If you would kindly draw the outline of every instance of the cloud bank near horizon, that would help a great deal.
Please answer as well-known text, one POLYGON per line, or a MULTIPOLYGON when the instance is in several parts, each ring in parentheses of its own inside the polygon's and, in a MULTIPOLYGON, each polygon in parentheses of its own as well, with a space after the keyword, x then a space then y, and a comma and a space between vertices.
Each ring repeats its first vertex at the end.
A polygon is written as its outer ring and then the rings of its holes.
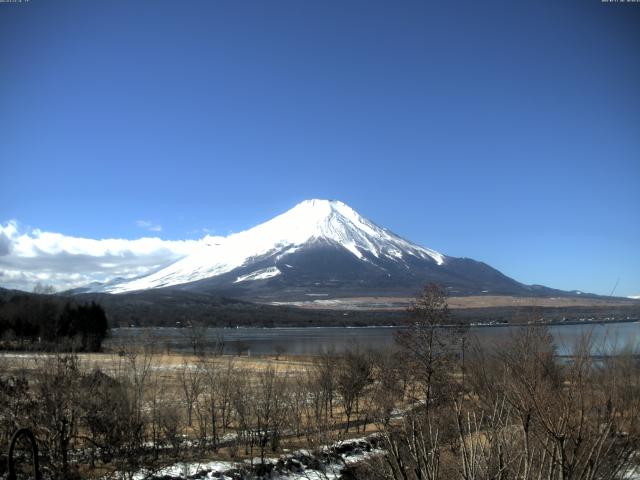
POLYGON ((23 229, 17 221, 12 220, 0 225, 0 287, 30 291, 38 284, 49 285, 60 291, 87 285, 93 282, 105 282, 119 277, 132 278, 150 273, 190 253, 212 238, 209 234, 198 240, 164 240, 157 237, 144 237, 130 240, 113 238, 101 239, 93 239, 69 236, 59 233, 49 232, 36 229, 23 229))

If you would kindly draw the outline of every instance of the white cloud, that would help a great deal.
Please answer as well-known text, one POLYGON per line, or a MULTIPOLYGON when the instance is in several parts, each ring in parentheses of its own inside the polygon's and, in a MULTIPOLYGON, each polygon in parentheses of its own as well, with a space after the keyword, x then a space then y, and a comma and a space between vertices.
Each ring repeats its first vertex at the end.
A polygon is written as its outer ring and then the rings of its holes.
POLYGON ((165 240, 155 237, 145 237, 132 240, 111 238, 107 239, 94 239, 67 236, 59 233, 47 232, 36 229, 22 231, 17 221, 13 220, 0 225, 0 287, 31 290, 37 282, 51 285, 60 290, 86 285, 95 281, 108 281, 118 277, 131 278, 152 272, 190 253, 212 237, 206 236, 198 240, 165 240))
POLYGON ((144 229, 154 232, 158 232, 162 231, 162 226, 158 224, 154 224, 153 222, 146 220, 138 220, 136 223, 137 226, 144 229))

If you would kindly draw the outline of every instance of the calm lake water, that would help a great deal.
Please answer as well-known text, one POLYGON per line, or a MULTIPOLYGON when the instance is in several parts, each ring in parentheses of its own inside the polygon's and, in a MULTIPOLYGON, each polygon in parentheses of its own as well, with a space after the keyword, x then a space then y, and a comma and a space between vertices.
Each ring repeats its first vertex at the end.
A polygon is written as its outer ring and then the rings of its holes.
MULTIPOLYGON (((394 336, 399 327, 299 327, 297 328, 209 328, 202 331, 205 342, 214 343, 217 338, 224 338, 225 352, 233 353, 240 349, 256 355, 273 354, 282 349, 288 354, 313 355, 324 349, 333 348, 339 351, 355 345, 365 349, 371 348, 376 349, 387 348, 394 345, 394 336)), ((640 322, 621 322, 602 324, 558 325, 549 327, 560 355, 569 355, 577 341, 585 334, 590 334, 593 341, 593 354, 601 355, 629 348, 640 350, 640 322)), ((171 328, 125 328, 111 330, 111 337, 108 341, 109 346, 116 346, 122 343, 139 345, 155 343, 160 350, 169 346, 174 350, 190 351, 189 329, 171 328)), ((483 342, 500 342, 521 327, 503 326, 471 327, 467 337, 478 339, 483 342)))

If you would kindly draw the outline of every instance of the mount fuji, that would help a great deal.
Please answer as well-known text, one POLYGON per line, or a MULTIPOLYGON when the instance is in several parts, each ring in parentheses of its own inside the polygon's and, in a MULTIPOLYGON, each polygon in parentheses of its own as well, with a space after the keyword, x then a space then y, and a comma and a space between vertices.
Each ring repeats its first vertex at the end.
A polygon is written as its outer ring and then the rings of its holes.
POLYGON ((439 282, 454 296, 483 294, 533 296, 571 293, 519 283, 486 264, 472 259, 451 257, 408 241, 370 221, 342 202, 316 199, 301 202, 290 210, 251 229, 224 237, 209 237, 209 242, 185 257, 151 274, 142 277, 95 286, 90 290, 116 294, 153 289, 176 289, 258 300, 283 300, 364 296, 390 296, 413 295, 427 282, 439 282))

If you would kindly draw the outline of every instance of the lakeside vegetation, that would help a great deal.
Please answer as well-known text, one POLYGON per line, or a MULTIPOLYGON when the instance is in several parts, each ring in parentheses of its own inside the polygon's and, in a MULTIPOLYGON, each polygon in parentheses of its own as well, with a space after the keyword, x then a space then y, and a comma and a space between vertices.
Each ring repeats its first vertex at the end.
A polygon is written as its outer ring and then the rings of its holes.
MULTIPOLYGON (((233 328, 238 327, 266 327, 351 326, 403 326, 406 321, 406 311, 403 307, 392 310, 324 309, 252 303, 215 295, 209 295, 177 290, 167 291, 163 289, 115 295, 103 294, 58 295, 13 291, 0 288, 0 307, 16 297, 33 297, 33 303, 48 302, 86 304, 96 303, 104 309, 110 328, 147 327, 184 327, 188 326, 233 328)), ((456 297, 453 302, 460 308, 451 308, 450 317, 455 323, 498 324, 527 324, 531 322, 551 324, 590 321, 625 321, 629 319, 640 319, 640 302, 626 299, 608 300, 611 304, 542 306, 520 305, 494 305, 492 301, 481 307, 474 307, 464 298, 456 297)), ((37 314, 36 308, 32 314, 37 314)))
POLYGON ((318 471, 339 457, 327 457, 325 446, 338 444, 348 437, 376 435, 377 453, 356 464, 342 465, 341 479, 502 479, 580 480, 621 479, 638 458, 634 456, 640 447, 640 359, 631 349, 597 360, 590 356, 590 337, 577 343, 571 362, 559 361, 548 332, 544 327, 519 329, 496 344, 465 342, 464 328, 443 330, 436 327, 450 320, 445 297, 436 287, 429 287, 413 304, 411 320, 393 350, 369 351, 355 347, 342 351, 323 351, 312 357, 248 357, 221 355, 221 349, 196 350, 192 355, 175 355, 152 343, 138 350, 124 344, 106 353, 5 354, 0 365, 0 442, 5 443, 17 427, 27 426, 34 431, 41 447, 43 472, 47 478, 133 478, 143 472, 150 478, 172 463, 215 459, 236 462, 235 478, 265 478, 290 471, 271 460, 300 449, 308 450, 318 471))
POLYGON ((86 303, 79 303, 58 296, 43 294, 25 294, 14 295, 5 300, 0 297, 0 350, 76 351, 100 351, 103 341, 107 335, 109 327, 106 314, 102 306, 94 302, 86 303))

